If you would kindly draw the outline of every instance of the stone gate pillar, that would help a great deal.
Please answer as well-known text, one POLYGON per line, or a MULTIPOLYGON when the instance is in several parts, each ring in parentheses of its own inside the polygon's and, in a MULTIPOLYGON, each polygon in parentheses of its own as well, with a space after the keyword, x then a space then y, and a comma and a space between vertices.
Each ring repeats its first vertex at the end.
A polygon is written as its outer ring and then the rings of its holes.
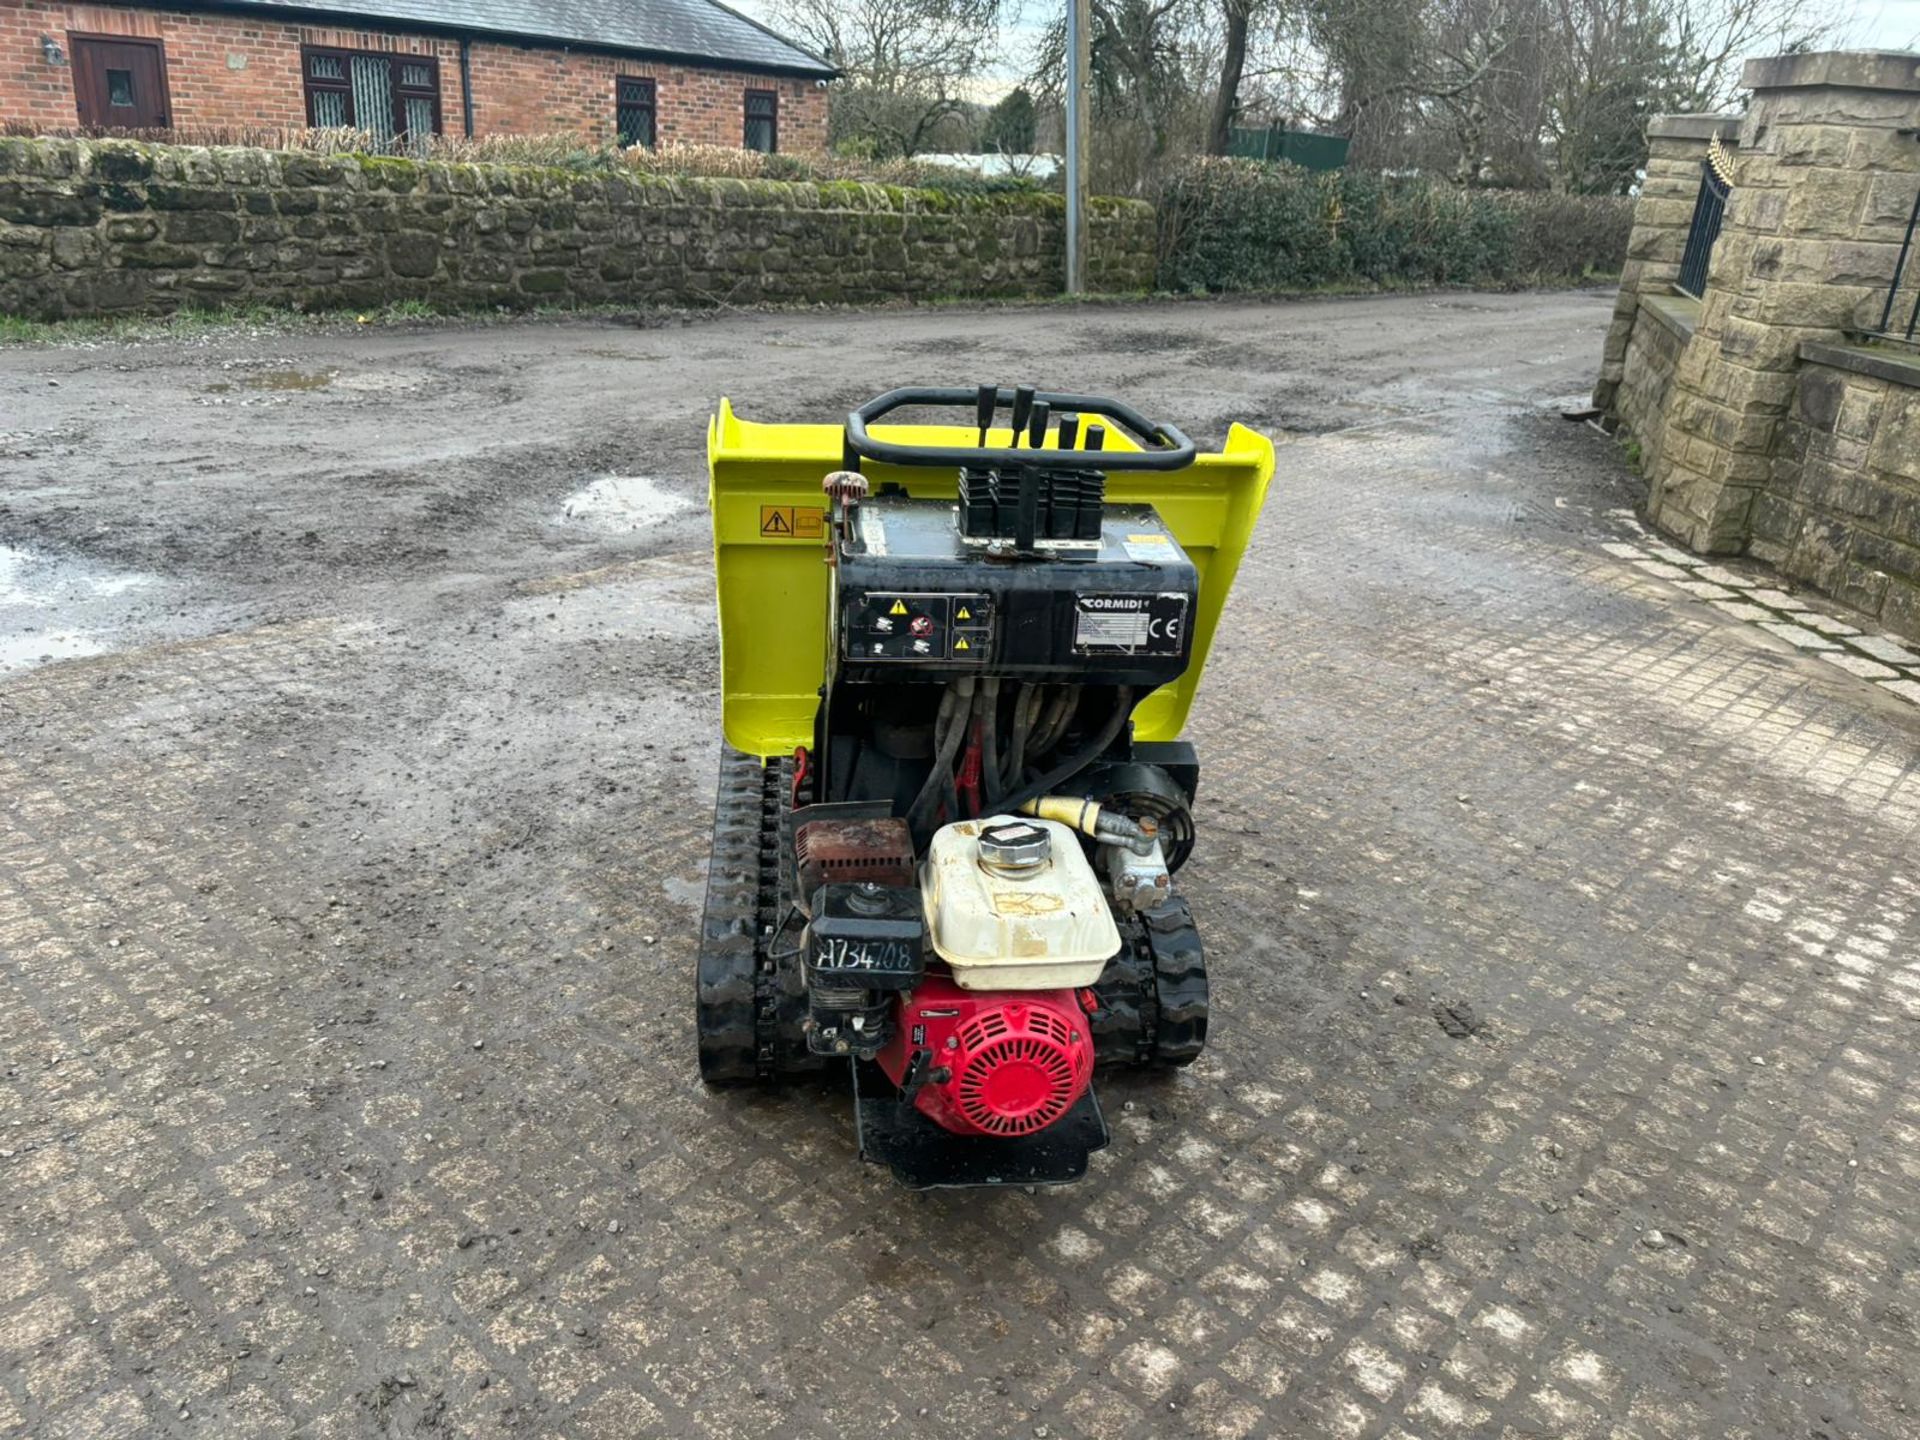
POLYGON ((1645 176, 1635 201, 1631 228, 1618 294, 1592 402, 1600 411, 1613 411, 1641 294, 1667 295, 1678 277, 1710 139, 1718 138, 1730 148, 1735 144, 1740 120, 1735 116, 1708 114, 1679 114, 1654 117, 1648 129, 1649 153, 1645 176))
POLYGON ((1920 62, 1911 53, 1821 52, 1748 61, 1742 80, 1755 93, 1741 125, 1733 191, 1712 260, 1699 326, 1681 356, 1664 414, 1663 436, 1649 481, 1649 510, 1654 523, 1701 553, 1736 553, 1747 545, 1751 504, 1767 480, 1777 427, 1792 401, 1801 342, 1842 339, 1889 284, 1914 195, 1913 175, 1920 167, 1920 62))

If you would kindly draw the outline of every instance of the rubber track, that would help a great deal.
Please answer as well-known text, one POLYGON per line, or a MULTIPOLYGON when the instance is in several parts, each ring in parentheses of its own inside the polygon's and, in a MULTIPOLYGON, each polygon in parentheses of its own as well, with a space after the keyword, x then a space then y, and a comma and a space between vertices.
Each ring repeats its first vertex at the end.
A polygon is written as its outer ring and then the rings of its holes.
POLYGON ((1152 955, 1157 1002, 1152 1064, 1178 1068, 1192 1063, 1204 1049, 1208 1026, 1209 992, 1202 944, 1186 900, 1178 895, 1145 914, 1146 939, 1152 955))
POLYGON ((1152 981, 1152 961, 1143 926, 1132 920, 1121 923, 1122 947, 1107 966, 1093 988, 1100 1006, 1088 1019, 1098 1066, 1136 1066, 1150 1063, 1157 1005, 1156 988, 1152 981))
POLYGON ((809 1009, 801 954, 802 920, 791 911, 795 880, 793 857, 793 760, 788 756, 764 767, 762 783, 759 907, 762 943, 756 983, 758 1065, 762 1079, 777 1079, 822 1070, 830 1060, 812 1053, 807 1044, 804 1026, 809 1009))
POLYGON ((779 930, 788 906, 782 879, 783 854, 790 844, 791 761, 765 765, 756 757, 722 747, 715 824, 696 975, 696 1019, 701 1077, 711 1085, 745 1084, 820 1069, 823 1061, 808 1053, 802 1028, 807 1002, 798 954, 798 925, 779 930))
POLYGON ((1208 1017, 1208 993, 1203 950, 1186 901, 1176 897, 1151 911, 1122 923, 1123 946, 1094 988, 1101 1007, 1089 1020, 1098 1064, 1178 1067, 1190 1064, 1204 1049, 1208 1017))
POLYGON ((755 985, 759 961, 762 817, 764 778, 760 760, 722 746, 713 837, 696 970, 696 1020, 700 1075, 710 1085, 749 1083, 759 1077, 755 985))

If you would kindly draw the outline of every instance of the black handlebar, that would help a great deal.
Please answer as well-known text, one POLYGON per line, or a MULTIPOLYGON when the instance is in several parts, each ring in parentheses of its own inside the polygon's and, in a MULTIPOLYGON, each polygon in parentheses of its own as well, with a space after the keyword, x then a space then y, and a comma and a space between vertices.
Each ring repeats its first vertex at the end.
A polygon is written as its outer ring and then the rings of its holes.
POLYGON ((1144 450, 1101 450, 1102 426, 1084 425, 1085 449, 1100 452, 1097 467, 1107 472, 1180 470, 1193 463, 1197 446, 1172 424, 1152 421, 1123 402, 1103 397, 1039 391, 1027 386, 997 389, 984 387, 904 387, 884 393, 850 413, 845 428, 848 467, 856 468, 858 458, 905 466, 935 467, 1004 464, 1061 463, 1066 455, 1075 453, 1065 432, 1067 416, 1099 416, 1116 422, 1139 438, 1144 450), (915 445, 875 439, 867 427, 894 411, 909 406, 971 408, 983 440, 994 412, 1003 404, 1011 407, 1013 447, 915 445), (1063 415, 1061 449, 1021 448, 1018 443, 1031 418, 1041 440, 1049 415, 1063 415))

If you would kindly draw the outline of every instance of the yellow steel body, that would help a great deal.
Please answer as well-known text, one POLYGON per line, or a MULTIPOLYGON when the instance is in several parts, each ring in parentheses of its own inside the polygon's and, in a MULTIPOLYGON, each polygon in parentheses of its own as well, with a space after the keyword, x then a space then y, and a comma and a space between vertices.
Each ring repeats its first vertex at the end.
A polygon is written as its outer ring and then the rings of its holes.
MULTIPOLYGON (((745 752, 770 757, 810 743, 827 662, 829 574, 824 560, 826 500, 820 488, 823 475, 841 467, 843 430, 838 424, 766 424, 741 420, 725 398, 709 426, 710 493, 719 609, 724 733, 729 744, 745 752)), ((1108 476, 1109 503, 1151 503, 1195 563, 1201 578, 1191 663, 1181 678, 1145 697, 1135 709, 1136 736, 1146 741, 1177 738, 1186 721, 1226 599, 1264 501, 1275 463, 1270 439, 1235 423, 1222 452, 1200 454, 1192 465, 1175 473, 1121 472, 1108 476)), ((915 498, 953 498, 958 476, 950 469, 897 467, 868 462, 861 467, 874 488, 897 481, 915 498)), ((963 426, 885 425, 872 427, 876 438, 928 445, 972 445, 978 432, 963 426)), ((1109 448, 1138 448, 1114 433, 1109 448)), ((987 443, 1005 446, 1009 438, 1003 429, 987 443)))

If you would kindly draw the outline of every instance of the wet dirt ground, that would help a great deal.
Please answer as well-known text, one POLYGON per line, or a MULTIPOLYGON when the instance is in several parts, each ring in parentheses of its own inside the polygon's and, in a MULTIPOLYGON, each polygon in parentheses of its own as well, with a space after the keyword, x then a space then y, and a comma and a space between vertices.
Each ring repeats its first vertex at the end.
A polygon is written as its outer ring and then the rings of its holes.
POLYGON ((271 334, 0 352, 0 1431, 59 1436, 1851 1436, 1920 1435, 1920 708, 1728 614, 1636 559, 1635 486, 1613 445, 1554 413, 1589 387, 1612 297, 1597 292, 1261 304, 969 310, 271 334), (1074 1189, 912 1196, 857 1160, 845 1093, 706 1094, 693 1075, 689 978, 716 763, 715 652, 702 502, 704 422, 722 394, 750 418, 828 420, 888 385, 986 380, 1118 393, 1216 443, 1236 418, 1280 436, 1279 474, 1191 726, 1204 758, 1198 854, 1182 876, 1212 956, 1212 1048, 1177 1078, 1102 1081, 1115 1140, 1074 1189))

